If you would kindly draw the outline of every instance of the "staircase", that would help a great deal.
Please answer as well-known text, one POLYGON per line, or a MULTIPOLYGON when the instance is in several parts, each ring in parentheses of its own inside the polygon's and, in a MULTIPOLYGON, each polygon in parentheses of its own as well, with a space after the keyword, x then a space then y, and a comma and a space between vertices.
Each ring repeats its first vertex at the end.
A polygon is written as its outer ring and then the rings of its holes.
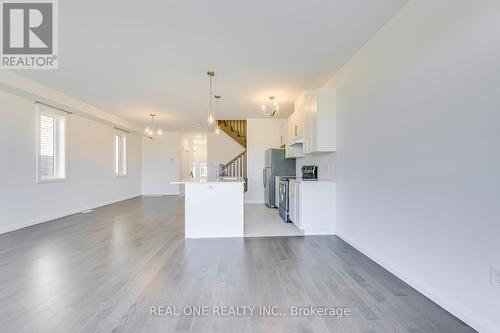
POLYGON ((219 120, 218 123, 219 129, 223 131, 239 144, 246 149, 227 163, 219 165, 218 176, 239 177, 243 178, 245 182, 244 186, 245 192, 248 190, 247 165, 247 140, 246 136, 247 130, 247 125, 246 120, 219 120))
POLYGON ((246 120, 219 120, 218 122, 219 128, 227 134, 237 142, 245 148, 247 147, 246 132, 246 120))

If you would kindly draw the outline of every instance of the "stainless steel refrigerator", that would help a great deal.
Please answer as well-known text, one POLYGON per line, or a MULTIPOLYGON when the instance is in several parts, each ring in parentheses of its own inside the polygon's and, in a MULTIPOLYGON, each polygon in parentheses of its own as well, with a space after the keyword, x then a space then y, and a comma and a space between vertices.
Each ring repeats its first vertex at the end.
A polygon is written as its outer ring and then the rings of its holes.
POLYGON ((265 203, 268 207, 276 207, 275 202, 275 176, 295 176, 296 168, 295 159, 285 159, 285 154, 284 149, 268 149, 265 153, 265 167, 263 170, 263 179, 265 203))

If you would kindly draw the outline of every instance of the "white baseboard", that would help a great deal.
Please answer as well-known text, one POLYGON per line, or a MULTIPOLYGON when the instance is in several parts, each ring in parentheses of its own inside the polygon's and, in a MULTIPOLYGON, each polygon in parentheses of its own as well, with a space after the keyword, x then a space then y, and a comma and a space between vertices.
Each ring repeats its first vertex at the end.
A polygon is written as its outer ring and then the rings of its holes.
POLYGON ((266 202, 263 200, 245 200, 244 203, 247 204, 263 204, 266 202))
POLYGON ((498 332, 498 328, 490 321, 483 318, 476 312, 472 313, 471 309, 467 309, 462 305, 452 301, 438 290, 411 274, 410 274, 393 262, 389 262, 375 251, 359 244, 359 243, 352 238, 337 232, 336 235, 340 238, 400 279, 449 312, 477 331, 487 333, 491 333, 498 332))
POLYGON ((105 206, 122 201, 128 200, 134 198, 141 196, 141 194, 134 194, 134 195, 121 198, 117 200, 110 200, 84 206, 74 209, 60 212, 41 217, 38 217, 25 222, 7 226, 5 227, 0 227, 0 234, 6 233, 31 226, 47 222, 67 216, 79 213, 86 210, 94 209, 105 206))

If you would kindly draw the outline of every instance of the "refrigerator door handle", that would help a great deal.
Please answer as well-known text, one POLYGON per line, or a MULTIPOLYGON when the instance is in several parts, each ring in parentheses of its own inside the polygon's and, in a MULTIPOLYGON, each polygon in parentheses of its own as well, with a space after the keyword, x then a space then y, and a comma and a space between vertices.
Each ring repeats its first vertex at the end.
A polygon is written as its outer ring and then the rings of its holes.
POLYGON ((263 186, 266 187, 266 168, 264 168, 263 171, 263 186))

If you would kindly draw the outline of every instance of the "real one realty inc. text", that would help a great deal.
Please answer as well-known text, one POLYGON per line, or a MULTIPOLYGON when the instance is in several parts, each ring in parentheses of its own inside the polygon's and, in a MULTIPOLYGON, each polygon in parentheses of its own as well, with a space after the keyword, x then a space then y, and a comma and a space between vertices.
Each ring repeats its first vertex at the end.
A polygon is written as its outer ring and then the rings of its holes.
POLYGON ((211 306, 207 305, 187 305, 183 306, 167 305, 149 306, 149 315, 155 317, 177 317, 182 316, 205 317, 211 316, 224 317, 238 317, 255 316, 278 317, 290 316, 295 317, 329 317, 342 318, 351 315, 351 309, 347 307, 317 306, 293 306, 281 307, 277 305, 267 305, 263 306, 249 305, 215 305, 211 306))

